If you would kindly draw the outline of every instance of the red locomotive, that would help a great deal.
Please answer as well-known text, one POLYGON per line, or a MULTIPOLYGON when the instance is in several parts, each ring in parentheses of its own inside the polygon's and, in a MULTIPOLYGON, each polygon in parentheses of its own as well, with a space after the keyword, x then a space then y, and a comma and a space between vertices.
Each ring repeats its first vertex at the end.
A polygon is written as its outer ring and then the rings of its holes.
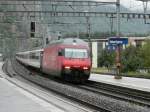
POLYGON ((55 41, 52 42, 43 49, 30 51, 22 52, 16 54, 16 59, 25 64, 26 65, 34 67, 41 69, 44 73, 58 77, 60 77, 66 80, 71 81, 80 82, 88 80, 89 76, 90 76, 91 64, 90 53, 88 45, 88 43, 80 39, 74 38, 66 38, 68 39, 63 39, 55 41))

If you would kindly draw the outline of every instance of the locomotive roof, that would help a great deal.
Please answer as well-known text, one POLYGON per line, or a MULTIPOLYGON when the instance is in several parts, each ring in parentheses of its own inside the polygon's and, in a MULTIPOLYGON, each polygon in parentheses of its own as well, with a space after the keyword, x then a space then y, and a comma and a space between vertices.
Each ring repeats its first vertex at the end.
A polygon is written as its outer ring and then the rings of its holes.
POLYGON ((23 54, 34 53, 43 51, 43 49, 39 49, 35 50, 27 51, 16 53, 17 54, 23 54))
POLYGON ((49 46, 50 45, 55 44, 63 44, 68 45, 72 44, 79 45, 84 45, 88 46, 88 43, 83 40, 82 40, 78 38, 68 38, 64 39, 57 40, 50 42, 49 46))

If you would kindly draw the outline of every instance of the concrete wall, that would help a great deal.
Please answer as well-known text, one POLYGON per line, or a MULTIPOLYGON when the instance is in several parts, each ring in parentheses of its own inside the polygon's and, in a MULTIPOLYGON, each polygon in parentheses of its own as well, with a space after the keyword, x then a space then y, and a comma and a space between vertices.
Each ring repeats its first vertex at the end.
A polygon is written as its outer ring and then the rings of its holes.
POLYGON ((92 42, 92 66, 93 68, 97 68, 98 66, 98 51, 97 53, 98 49, 98 45, 97 42, 92 42))

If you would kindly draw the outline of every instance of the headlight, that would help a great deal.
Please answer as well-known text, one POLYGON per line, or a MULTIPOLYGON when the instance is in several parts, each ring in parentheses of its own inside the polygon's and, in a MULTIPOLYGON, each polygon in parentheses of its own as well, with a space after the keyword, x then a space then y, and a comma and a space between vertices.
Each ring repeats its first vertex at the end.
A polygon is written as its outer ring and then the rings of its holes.
POLYGON ((88 70, 90 68, 86 67, 83 67, 83 70, 88 70))
POLYGON ((70 69, 72 67, 68 66, 63 67, 66 69, 70 69))

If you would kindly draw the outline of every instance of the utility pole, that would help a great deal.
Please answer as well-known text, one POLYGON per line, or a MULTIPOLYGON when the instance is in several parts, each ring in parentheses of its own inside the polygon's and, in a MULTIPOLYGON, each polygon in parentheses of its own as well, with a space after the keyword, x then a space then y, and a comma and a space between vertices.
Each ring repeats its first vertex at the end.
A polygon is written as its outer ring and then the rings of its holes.
POLYGON ((92 64, 92 48, 91 35, 91 31, 90 18, 88 17, 86 17, 87 23, 87 33, 89 44, 90 50, 90 54, 91 62, 92 64))
POLYGON ((148 2, 150 2, 150 0, 136 0, 139 1, 143 2, 144 15, 144 20, 145 24, 150 24, 148 21, 147 23, 147 18, 146 17, 148 6, 148 2))
POLYGON ((0 39, 2 39, 2 51, 3 55, 2 53, 4 59, 5 54, 5 50, 6 46, 5 47, 6 44, 5 39, 3 35, 4 34, 0 34, 0 39))
POLYGON ((112 36, 113 31, 114 19, 114 17, 112 15, 110 18, 110 33, 112 36))
MULTIPOLYGON (((144 14, 146 14, 147 12, 148 1, 143 1, 144 14)), ((144 20, 145 24, 148 24, 146 20, 146 16, 144 15, 144 20)))
MULTIPOLYGON (((116 54, 116 74, 114 78, 117 79, 121 79, 122 78, 121 73, 121 50, 120 45, 117 45, 116 54)), ((116 4, 117 18, 117 35, 116 33, 117 38, 120 38, 120 0, 117 0, 116 4)))

